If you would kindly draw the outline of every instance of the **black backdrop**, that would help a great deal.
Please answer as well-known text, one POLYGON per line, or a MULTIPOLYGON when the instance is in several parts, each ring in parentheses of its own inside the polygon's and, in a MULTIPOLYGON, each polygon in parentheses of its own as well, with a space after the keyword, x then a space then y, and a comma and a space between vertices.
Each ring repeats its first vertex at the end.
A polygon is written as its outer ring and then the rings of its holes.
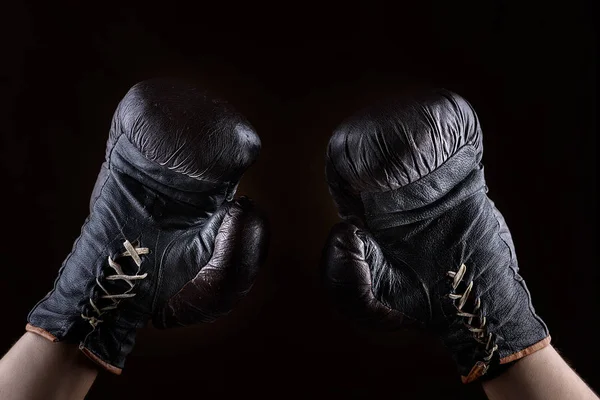
POLYGON ((193 394, 195 398, 250 396, 293 398, 375 398, 389 394, 401 399, 482 396, 478 386, 462 386, 445 351, 433 338, 409 333, 384 334, 361 331, 328 310, 318 279, 318 261, 329 227, 338 219, 324 181, 324 150, 331 131, 341 120, 364 105, 415 86, 442 86, 464 95, 478 111, 484 130, 485 162, 490 195, 504 214, 515 239, 523 276, 527 279, 536 309, 549 325, 555 345, 595 390, 600 389, 596 361, 599 355, 594 327, 598 322, 596 235, 595 38, 590 7, 571 0, 566 6, 494 2, 387 7, 298 3, 251 6, 198 4, 192 11, 168 3, 124 8, 99 2, 12 6, 3 14, 1 119, 2 227, 0 279, 1 328, 0 350, 6 351, 22 334, 28 310, 48 291, 87 214, 88 199, 101 161, 113 110, 130 85, 153 76, 178 75, 193 77, 244 112, 264 140, 260 160, 246 175, 239 191, 255 198, 270 215, 273 236, 268 260, 251 295, 230 315, 211 325, 163 332, 149 328, 138 333, 138 343, 121 378, 101 373, 88 398, 158 398, 193 394))

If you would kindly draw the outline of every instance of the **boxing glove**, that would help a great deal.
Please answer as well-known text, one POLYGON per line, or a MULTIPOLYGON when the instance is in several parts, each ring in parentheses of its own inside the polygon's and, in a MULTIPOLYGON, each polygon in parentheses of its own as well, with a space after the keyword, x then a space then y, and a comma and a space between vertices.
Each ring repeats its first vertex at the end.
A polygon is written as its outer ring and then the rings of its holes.
POLYGON ((362 111, 339 126, 331 137, 328 148, 326 172, 331 194, 344 221, 333 227, 324 251, 323 270, 332 298, 342 312, 365 323, 394 329, 409 325, 429 329, 439 335, 454 359, 464 382, 472 382, 483 376, 487 378, 499 374, 513 362, 546 346, 550 341, 548 329, 532 306, 530 293, 519 271, 514 245, 505 220, 488 196, 482 161, 483 146, 481 128, 474 109, 460 96, 445 90, 437 90, 378 105, 362 111))
POLYGON ((261 142, 250 124, 227 103, 210 97, 190 83, 172 79, 154 79, 134 85, 119 104, 112 121, 105 159, 91 197, 90 213, 73 248, 60 269, 53 289, 30 311, 26 329, 53 341, 74 342, 90 358, 109 371, 119 374, 134 344, 136 331, 151 319, 156 327, 163 328, 212 321, 230 311, 251 288, 259 266, 265 257, 268 235, 265 219, 248 198, 233 199, 241 175, 257 158, 261 142))

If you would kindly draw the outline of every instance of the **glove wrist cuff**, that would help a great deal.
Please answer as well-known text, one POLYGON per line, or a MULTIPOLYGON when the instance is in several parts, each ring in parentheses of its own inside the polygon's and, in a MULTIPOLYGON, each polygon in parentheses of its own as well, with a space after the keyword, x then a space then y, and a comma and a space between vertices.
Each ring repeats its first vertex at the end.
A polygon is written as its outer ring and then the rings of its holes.
MULTIPOLYGON (((85 347, 82 342, 79 346, 79 350, 91 360, 99 366, 111 373, 118 375, 120 375, 122 371, 122 368, 117 367, 103 360, 91 350, 85 347)), ((61 341, 49 332, 42 328, 33 325, 28 323, 25 329, 27 331, 38 335, 54 343, 61 341)))
POLYGON ((461 376, 462 383, 470 383, 480 379, 483 380, 490 380, 502 374, 520 359, 532 354, 548 346, 551 341, 551 337, 547 335, 547 337, 536 343, 522 350, 496 361, 489 364, 479 360, 471 369, 469 373, 465 376, 461 376))
POLYGON ((540 350, 549 345, 551 341, 551 337, 547 335, 547 337, 532 345, 524 349, 505 357, 500 360, 500 364, 506 364, 518 360, 536 352, 540 350))
POLYGON ((92 361, 105 370, 112 373, 119 376, 122 372, 122 368, 117 367, 108 363, 102 359, 90 350, 81 344, 80 344, 79 348, 82 353, 92 361))
POLYGON ((32 325, 29 322, 26 326, 25 330, 28 332, 34 333, 52 342, 58 342, 59 340, 58 338, 42 328, 32 325))

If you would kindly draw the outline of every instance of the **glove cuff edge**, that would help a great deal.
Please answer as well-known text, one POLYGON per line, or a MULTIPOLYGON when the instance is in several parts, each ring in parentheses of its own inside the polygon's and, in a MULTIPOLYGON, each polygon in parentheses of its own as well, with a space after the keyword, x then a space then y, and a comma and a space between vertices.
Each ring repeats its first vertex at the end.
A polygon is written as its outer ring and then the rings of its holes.
POLYGON ((108 363, 100 358, 90 350, 82 345, 79 346, 80 351, 92 361, 107 371, 116 375, 121 375, 122 371, 122 368, 119 368, 108 363))
POLYGON ((29 323, 26 324, 25 330, 28 332, 34 333, 52 342, 58 342, 59 340, 58 338, 44 329, 39 327, 37 327, 29 323))
POLYGON ((546 347, 550 344, 551 340, 551 336, 547 336, 547 337, 536 343, 522 350, 500 359, 500 364, 504 364, 512 362, 532 354, 546 347))

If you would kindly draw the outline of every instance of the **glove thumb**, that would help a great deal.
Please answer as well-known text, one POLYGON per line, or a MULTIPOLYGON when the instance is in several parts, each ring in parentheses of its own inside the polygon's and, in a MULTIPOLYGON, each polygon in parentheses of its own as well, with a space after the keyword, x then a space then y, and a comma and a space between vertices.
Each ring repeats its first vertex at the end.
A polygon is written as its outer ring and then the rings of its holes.
POLYGON ((413 319, 408 317, 400 311, 393 309, 376 298, 373 291, 373 271, 377 274, 377 278, 386 279, 380 275, 392 270, 379 245, 365 232, 360 230, 356 226, 346 222, 340 222, 332 228, 323 253, 321 270, 332 301, 334 305, 340 313, 355 320, 362 325, 388 330, 396 330, 413 323, 413 319))
POLYGON ((157 327, 164 328, 177 325, 183 326, 201 322, 212 322, 217 318, 230 312, 234 307, 251 289, 260 265, 265 261, 269 236, 266 219, 254 207, 249 199, 243 197, 231 203, 215 236, 212 256, 194 277, 169 299, 154 319, 154 323, 157 327))

